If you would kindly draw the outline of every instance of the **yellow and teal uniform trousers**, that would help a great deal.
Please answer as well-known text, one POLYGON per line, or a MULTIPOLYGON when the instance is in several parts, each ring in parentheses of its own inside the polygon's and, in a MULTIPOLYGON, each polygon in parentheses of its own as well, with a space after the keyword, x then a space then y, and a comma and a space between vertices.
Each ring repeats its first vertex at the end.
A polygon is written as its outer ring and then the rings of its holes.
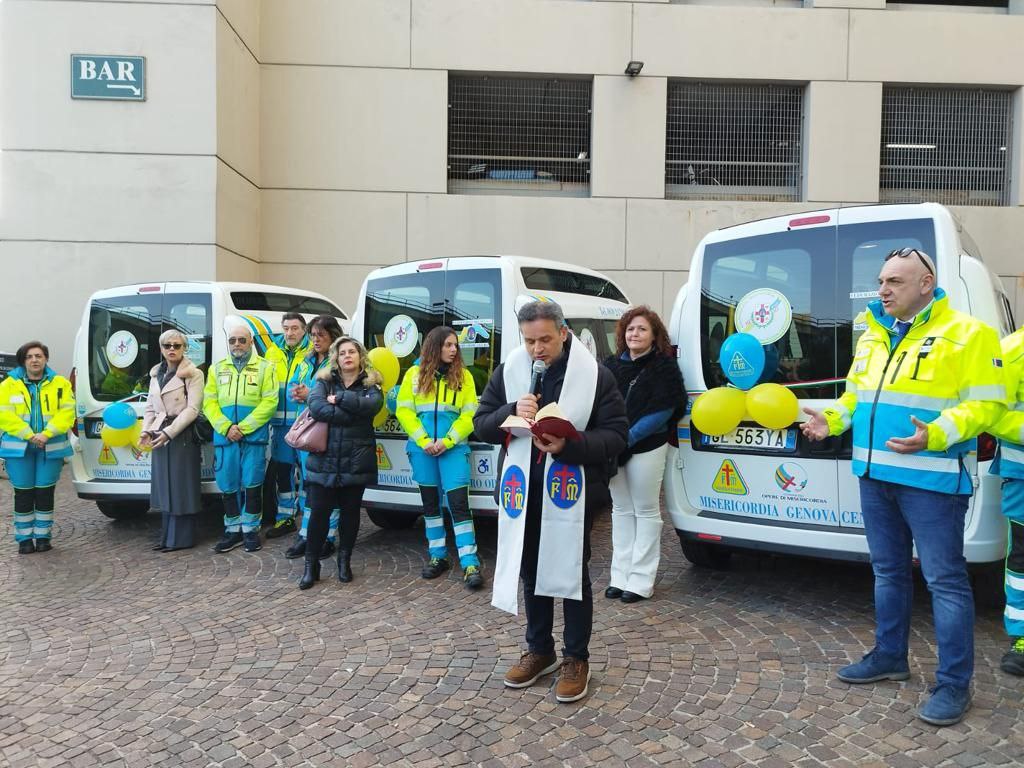
POLYGON ((413 366, 405 375, 397 397, 396 416, 409 438, 406 449, 414 480, 419 486, 424 513, 425 531, 430 559, 447 557, 447 541, 443 510, 449 510, 461 567, 480 566, 472 514, 468 495, 470 478, 468 438, 472 432, 472 419, 478 406, 474 380, 468 371, 463 370, 461 386, 457 389, 450 389, 445 378, 438 374, 429 392, 420 392, 418 386, 419 366, 413 366), (440 456, 430 456, 423 449, 439 438, 447 448, 440 456))
MULTIPOLYGON (((318 363, 316 359, 316 353, 311 350, 296 368, 290 385, 297 383, 305 385, 310 392, 314 388, 316 374, 329 364, 327 356, 318 363)), ((306 471, 305 464, 308 453, 297 451, 298 457, 300 485, 297 494, 297 504, 302 513, 298 535, 304 541, 308 536, 308 526, 311 514, 311 509, 308 504, 305 492, 305 483, 306 471)), ((327 541, 334 543, 337 536, 340 517, 340 510, 336 508, 331 511, 329 519, 327 541)), ((296 418, 301 414, 301 410, 296 414, 296 418)))
POLYGON ((75 420, 75 402, 71 383, 47 367, 40 381, 30 381, 23 367, 18 367, 0 385, 0 458, 4 459, 14 493, 14 528, 16 541, 49 540, 52 536, 54 508, 54 492, 65 458, 73 454, 67 435, 75 420), (40 448, 27 441, 39 432, 49 437, 45 447, 40 448))
POLYGON ((1007 520, 1007 551, 1005 563, 1005 592, 1004 627, 1010 637, 1024 637, 1024 328, 1002 340, 1002 353, 1010 404, 1009 410, 990 431, 1000 441, 992 471, 1002 477, 1002 511, 1007 520))
POLYGON ((277 409, 278 389, 275 366, 254 352, 240 370, 229 356, 212 366, 205 388, 203 410, 214 430, 214 468, 217 485, 222 493, 225 509, 224 523, 226 532, 254 532, 259 530, 262 514, 262 483, 265 475, 267 446, 269 439, 269 423, 277 409), (232 425, 237 425, 244 436, 239 442, 230 441, 226 435, 232 425))
POLYGON ((279 524, 295 518, 300 494, 300 453, 285 442, 284 437, 304 408, 303 404, 290 398, 290 390, 300 380, 296 377, 310 349, 308 338, 304 338, 296 348, 268 347, 265 358, 274 364, 279 385, 277 409, 271 423, 270 458, 274 462, 277 488, 277 507, 275 515, 275 523, 279 524))

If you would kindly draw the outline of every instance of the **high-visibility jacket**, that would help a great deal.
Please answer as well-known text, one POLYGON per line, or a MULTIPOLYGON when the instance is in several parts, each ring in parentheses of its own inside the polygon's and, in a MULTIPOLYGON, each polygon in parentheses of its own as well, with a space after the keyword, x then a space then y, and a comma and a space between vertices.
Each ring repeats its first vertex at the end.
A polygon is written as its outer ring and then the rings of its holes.
POLYGON ((308 337, 304 337, 301 343, 294 348, 282 348, 275 345, 267 348, 265 359, 275 364, 276 375, 279 386, 277 409, 271 423, 277 426, 290 426, 296 419, 303 409, 304 405, 292 399, 289 394, 293 375, 302 364, 305 357, 310 350, 310 345, 308 337))
POLYGON ((872 301, 857 320, 868 325, 858 342, 844 392, 838 401, 824 412, 833 436, 853 426, 853 474, 944 493, 970 494, 973 489, 963 458, 976 448, 976 436, 990 427, 1006 413, 1006 394, 998 334, 979 320, 950 308, 944 290, 936 289, 932 303, 919 313, 902 340, 893 329, 894 319, 884 314, 880 300, 872 301), (927 424, 927 449, 913 454, 898 454, 884 445, 892 437, 909 437, 916 429, 909 417, 914 416, 927 424))
POLYGON ((419 366, 412 366, 403 379, 397 396, 396 417, 411 441, 421 450, 438 438, 450 449, 459 443, 465 442, 473 431, 472 419, 477 409, 477 398, 474 380, 468 370, 463 368, 461 387, 456 390, 449 389, 446 378, 436 376, 434 386, 427 392, 420 392, 418 386, 419 366))
POLYGON ((269 423, 277 409, 278 389, 275 365, 252 351, 250 358, 240 372, 228 356, 215 364, 209 372, 204 392, 203 411, 214 430, 214 445, 227 445, 232 442, 225 436, 232 425, 237 425, 249 443, 266 443, 269 439, 269 423))
POLYGON ((1005 415, 988 431, 1000 439, 999 448, 992 471, 1004 477, 1024 479, 1024 327, 1002 340, 1002 356, 1009 399, 1009 408, 1005 415))
POLYGON ((30 382, 23 366, 12 371, 0 385, 0 458, 19 458, 25 456, 29 438, 40 432, 49 438, 45 448, 46 458, 61 458, 73 455, 67 434, 75 422, 75 402, 73 388, 68 380, 46 367, 41 382, 30 382))

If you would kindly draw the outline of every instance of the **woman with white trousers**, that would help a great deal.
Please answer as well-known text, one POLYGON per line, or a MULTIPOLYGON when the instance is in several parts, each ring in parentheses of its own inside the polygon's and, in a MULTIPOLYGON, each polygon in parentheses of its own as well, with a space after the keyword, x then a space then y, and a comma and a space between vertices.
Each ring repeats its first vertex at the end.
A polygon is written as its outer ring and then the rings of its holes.
POLYGON ((686 397, 681 374, 664 325, 658 315, 646 305, 628 309, 619 320, 616 330, 617 351, 604 363, 614 374, 626 404, 630 425, 628 448, 619 456, 619 473, 609 482, 612 501, 612 559, 609 585, 605 592, 607 598, 632 603, 651 597, 660 559, 661 514, 660 497, 669 434, 684 406, 686 397))

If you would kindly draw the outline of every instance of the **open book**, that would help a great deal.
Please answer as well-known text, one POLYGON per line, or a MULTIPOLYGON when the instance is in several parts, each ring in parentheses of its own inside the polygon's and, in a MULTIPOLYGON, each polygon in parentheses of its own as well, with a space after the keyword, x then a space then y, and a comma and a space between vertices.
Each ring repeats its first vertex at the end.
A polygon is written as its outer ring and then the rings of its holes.
POLYGON ((545 434, 555 437, 570 439, 579 439, 579 433, 573 425, 564 415, 556 403, 550 403, 539 410, 534 420, 527 419, 516 415, 512 415, 506 418, 500 427, 516 437, 529 437, 533 435, 540 437, 545 434))

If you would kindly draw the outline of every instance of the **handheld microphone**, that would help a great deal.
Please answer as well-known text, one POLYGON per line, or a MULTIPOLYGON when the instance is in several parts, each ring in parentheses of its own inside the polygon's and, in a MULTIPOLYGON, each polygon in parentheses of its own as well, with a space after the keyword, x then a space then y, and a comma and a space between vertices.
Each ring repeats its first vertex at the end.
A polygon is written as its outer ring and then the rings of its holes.
POLYGON ((534 360, 532 367, 532 372, 530 386, 530 394, 539 394, 539 388, 547 367, 546 363, 542 360, 534 360))

